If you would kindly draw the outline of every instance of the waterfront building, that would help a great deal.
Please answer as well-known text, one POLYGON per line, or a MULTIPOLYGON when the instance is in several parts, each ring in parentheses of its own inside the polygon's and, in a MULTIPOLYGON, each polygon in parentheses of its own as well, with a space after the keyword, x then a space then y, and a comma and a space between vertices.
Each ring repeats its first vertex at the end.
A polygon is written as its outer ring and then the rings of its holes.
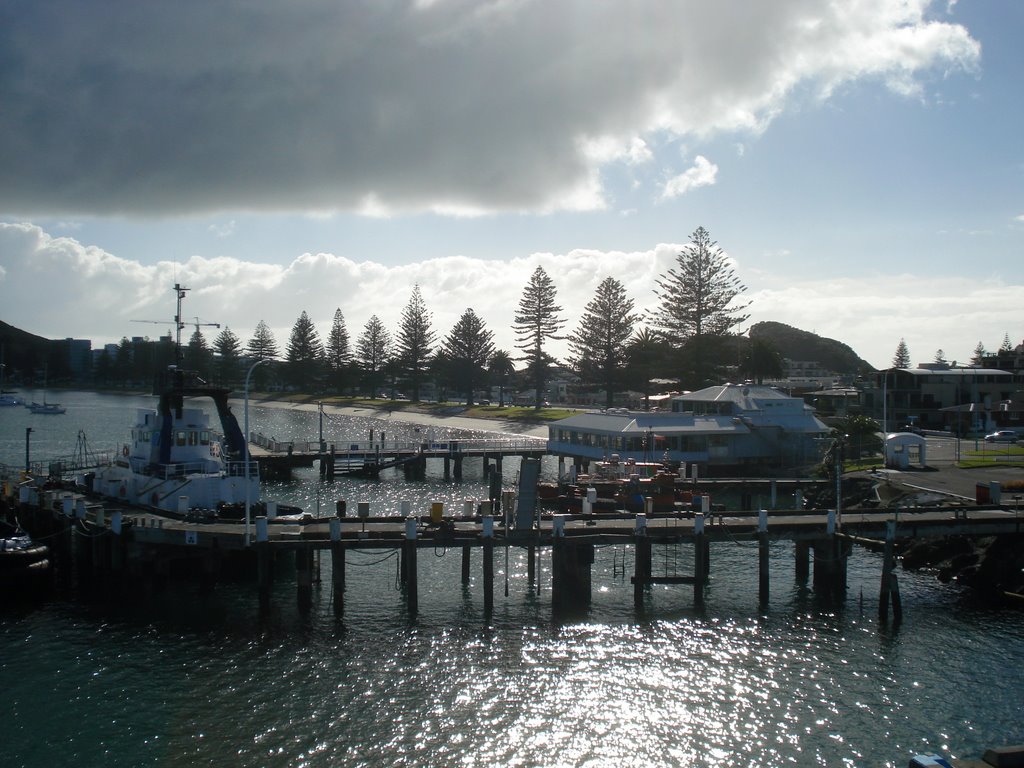
POLYGON ((671 412, 647 412, 615 409, 577 414, 549 425, 548 452, 581 462, 606 459, 616 454, 622 459, 641 461, 669 461, 696 467, 702 476, 714 475, 799 474, 816 464, 825 448, 830 430, 804 401, 767 386, 746 383, 715 386, 673 397, 671 412))

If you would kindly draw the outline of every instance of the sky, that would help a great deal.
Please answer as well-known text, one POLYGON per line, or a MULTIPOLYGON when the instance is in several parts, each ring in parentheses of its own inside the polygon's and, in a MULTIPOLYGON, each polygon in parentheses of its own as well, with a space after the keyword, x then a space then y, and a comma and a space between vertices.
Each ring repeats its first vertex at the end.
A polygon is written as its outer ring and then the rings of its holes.
MULTIPOLYGON (((246 342, 262 319, 282 349, 303 310, 325 340, 339 308, 353 342, 374 314, 393 332, 417 284, 441 340, 470 306, 492 331, 496 345, 515 354, 514 311, 537 265, 553 279, 568 334, 606 276, 619 279, 641 313, 657 307, 656 286, 697 227, 708 229, 746 288, 748 322, 776 321, 843 342, 875 367, 888 367, 902 338, 915 364, 944 357, 966 363, 980 341, 989 350, 1024 340, 1024 100, 1022 96, 1024 4, 1013 0, 819 0, 634 2, 501 0, 139 2, 135 0, 0 1, 0 320, 46 338, 89 338, 95 345, 173 332, 176 284, 189 288, 181 314, 212 342, 218 322, 246 342)), ((564 357, 565 341, 555 341, 548 351, 564 357)))

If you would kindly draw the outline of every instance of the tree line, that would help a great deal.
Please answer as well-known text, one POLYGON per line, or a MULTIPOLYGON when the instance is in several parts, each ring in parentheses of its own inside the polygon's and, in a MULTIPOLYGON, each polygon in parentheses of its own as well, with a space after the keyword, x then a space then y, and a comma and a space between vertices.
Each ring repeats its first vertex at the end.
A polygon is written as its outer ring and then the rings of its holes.
MULTIPOLYGON (((305 391, 368 395, 404 395, 416 402, 428 381, 442 400, 454 395, 473 405, 478 390, 496 387, 502 405, 509 390, 531 390, 535 407, 541 407, 554 367, 563 363, 579 377, 581 389, 603 393, 606 405, 612 406, 615 393, 629 388, 650 396, 654 379, 669 378, 688 390, 718 382, 726 367, 751 378, 782 375, 782 360, 767 342, 744 339, 734 330, 748 319, 746 303, 739 300, 745 290, 724 253, 703 227, 697 228, 676 258, 674 266, 657 278, 651 311, 639 312, 619 279, 605 277, 584 309, 576 327, 565 336, 567 321, 553 280, 541 266, 531 275, 514 313, 515 351, 496 348, 485 319, 468 307, 446 335, 439 336, 419 286, 415 286, 394 330, 387 329, 376 314, 369 318, 353 340, 341 308, 336 309, 327 338, 322 340, 306 311, 300 312, 283 350, 262 318, 245 343, 227 326, 208 344, 198 325, 182 352, 182 364, 236 387, 255 361, 276 362, 274 366, 261 365, 252 370, 252 387, 264 390, 273 381, 305 391), (569 355, 561 362, 548 352, 551 341, 567 340, 569 355)), ((167 339, 153 347, 142 361, 126 337, 111 360, 101 357, 95 371, 97 379, 123 377, 139 364, 159 366, 174 361, 175 347, 167 339)))

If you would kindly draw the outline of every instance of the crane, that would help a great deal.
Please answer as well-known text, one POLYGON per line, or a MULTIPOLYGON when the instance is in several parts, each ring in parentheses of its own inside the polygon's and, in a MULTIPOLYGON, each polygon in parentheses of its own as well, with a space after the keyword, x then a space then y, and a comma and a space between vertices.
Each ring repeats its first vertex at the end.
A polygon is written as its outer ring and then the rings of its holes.
MULTIPOLYGON (((181 332, 186 324, 182 318, 181 312, 182 302, 190 288, 184 287, 176 283, 173 288, 176 294, 176 313, 173 322, 176 327, 176 357, 180 365, 182 357, 181 332)), ((188 324, 195 325, 197 333, 200 326, 209 326, 220 328, 220 324, 211 322, 202 322, 199 317, 194 317, 195 322, 188 324)), ((163 320, 132 320, 132 322, 164 324, 169 321, 163 320)))

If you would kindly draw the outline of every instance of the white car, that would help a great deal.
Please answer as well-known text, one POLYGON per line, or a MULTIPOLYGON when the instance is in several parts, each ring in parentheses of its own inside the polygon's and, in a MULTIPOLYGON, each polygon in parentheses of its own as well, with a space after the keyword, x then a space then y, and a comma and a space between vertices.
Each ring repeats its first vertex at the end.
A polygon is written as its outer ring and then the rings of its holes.
POLYGON ((1012 430, 999 430, 984 437, 985 442, 1016 442, 1018 438, 1018 434, 1012 430))

